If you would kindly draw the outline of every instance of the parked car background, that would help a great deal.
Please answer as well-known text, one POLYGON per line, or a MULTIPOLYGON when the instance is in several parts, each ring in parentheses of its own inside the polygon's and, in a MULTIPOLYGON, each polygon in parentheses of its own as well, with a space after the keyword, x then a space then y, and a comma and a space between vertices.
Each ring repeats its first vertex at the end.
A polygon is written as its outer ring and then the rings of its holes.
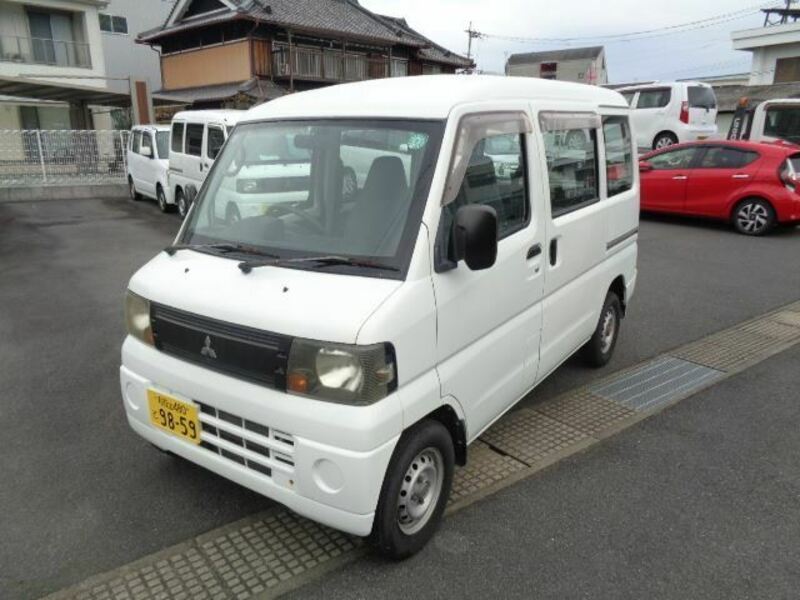
POLYGON ((193 198, 189 190, 190 186, 199 190, 232 128, 245 111, 235 110, 203 110, 178 112, 174 117, 171 125, 169 175, 169 185, 170 193, 182 218, 186 216, 193 198))
POLYGON ((632 108, 631 118, 638 148, 659 149, 673 144, 711 138, 717 135, 716 119, 717 115, 717 102, 712 86, 698 82, 660 82, 642 86, 626 87, 618 90, 626 99, 632 108))
POLYGON ((720 141, 712 143, 689 143, 646 154, 640 163, 641 183, 641 208, 645 211, 693 215, 731 221, 738 232, 749 235, 763 235, 778 223, 800 222, 800 193, 797 173, 800 168, 800 147, 787 145, 737 141, 720 141))
POLYGON ((167 193, 168 185, 169 151, 169 126, 153 125, 133 127, 129 138, 127 152, 127 178, 131 199, 137 200, 144 196, 157 200, 161 212, 168 212, 175 203, 167 193))

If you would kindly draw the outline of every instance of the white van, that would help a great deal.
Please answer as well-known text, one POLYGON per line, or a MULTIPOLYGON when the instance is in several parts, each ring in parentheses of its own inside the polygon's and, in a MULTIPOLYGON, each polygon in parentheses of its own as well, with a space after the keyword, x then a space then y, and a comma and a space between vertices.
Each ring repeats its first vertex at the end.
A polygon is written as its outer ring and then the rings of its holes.
POLYGON ((168 212, 174 204, 167 194, 168 189, 169 145, 170 127, 165 125, 141 125, 132 127, 126 151, 127 176, 130 198, 137 201, 143 196, 157 200, 161 212, 168 212))
POLYGON ((127 337, 122 347, 121 388, 129 425, 149 442, 267 496, 308 517, 352 534, 369 537, 381 553, 398 558, 417 552, 433 534, 447 502, 455 465, 466 465, 468 445, 577 350, 598 367, 610 360, 636 281, 640 184, 627 104, 620 94, 603 88, 529 78, 478 76, 432 76, 360 82, 296 94, 256 107, 238 122, 173 244, 132 276, 126 298, 127 337), (295 147, 308 152, 307 194, 296 200, 295 175, 261 181, 251 169, 276 162, 273 151, 262 157, 265 137, 291 161, 295 147), (266 208, 231 222, 221 217, 219 202, 249 204, 247 187, 262 187, 266 208), (353 198, 344 198, 341 173, 350 166, 363 184, 353 198), (505 162, 519 166, 502 179, 485 147, 502 149, 505 162), (575 130, 591 141, 578 149, 562 143, 575 130), (387 148, 365 162, 366 148, 387 148), (219 194, 223 189, 242 190, 238 197, 219 194), (347 155, 362 158, 348 166, 347 155))
POLYGON ((179 112, 173 118, 171 126, 169 176, 170 194, 178 208, 181 217, 185 217, 190 206, 192 193, 186 193, 190 186, 195 190, 199 190, 230 132, 238 120, 246 112, 239 110, 200 110, 179 112))
POLYGON ((632 109, 631 117, 638 147, 645 149, 656 149, 666 147, 673 144, 716 137, 718 131, 716 123, 717 111, 717 100, 711 85, 699 82, 658 82, 652 84, 621 88, 617 90, 625 97, 632 109))

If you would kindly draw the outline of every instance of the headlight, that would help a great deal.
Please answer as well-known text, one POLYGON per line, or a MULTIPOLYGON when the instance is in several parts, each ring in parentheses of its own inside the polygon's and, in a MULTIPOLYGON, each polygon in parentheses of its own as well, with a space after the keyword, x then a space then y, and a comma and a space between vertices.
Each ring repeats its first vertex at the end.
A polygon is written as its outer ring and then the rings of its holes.
POLYGON ((154 345, 150 316, 150 305, 149 301, 128 290, 125 299, 125 316, 126 326, 128 334, 151 346, 154 345))
POLYGON ((300 339, 294 339, 289 355, 286 385, 289 392, 318 399, 354 405, 368 405, 377 402, 396 389, 397 383, 394 349, 388 344, 378 344, 363 346, 329 343, 300 339))

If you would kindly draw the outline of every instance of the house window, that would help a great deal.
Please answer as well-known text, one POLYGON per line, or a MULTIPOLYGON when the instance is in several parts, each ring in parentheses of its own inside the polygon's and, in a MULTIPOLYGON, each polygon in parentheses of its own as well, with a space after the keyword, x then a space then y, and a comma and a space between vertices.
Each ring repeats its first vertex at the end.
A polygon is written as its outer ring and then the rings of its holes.
POLYGON ((128 33, 128 26, 126 17, 120 16, 116 16, 100 13, 99 15, 100 29, 105 32, 109 33, 126 34, 128 33))
POLYGON ((774 83, 783 83, 800 81, 800 57, 794 57, 790 58, 782 58, 777 60, 774 79, 774 83))

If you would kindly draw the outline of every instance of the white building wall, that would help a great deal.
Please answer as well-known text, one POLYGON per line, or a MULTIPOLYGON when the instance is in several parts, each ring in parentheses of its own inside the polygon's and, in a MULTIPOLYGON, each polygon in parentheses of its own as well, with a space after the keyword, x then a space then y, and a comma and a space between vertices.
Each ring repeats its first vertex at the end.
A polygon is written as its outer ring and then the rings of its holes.
POLYGON ((800 57, 800 40, 796 43, 777 46, 771 46, 755 49, 753 52, 753 58, 749 83, 751 85, 766 85, 774 83, 777 59, 800 57))
POLYGON ((781 58, 787 58, 800 57, 800 23, 789 23, 787 24, 736 31, 731 34, 734 50, 752 51, 753 57, 749 85, 768 85, 774 83, 776 61, 781 58))
MULTIPOLYGON (((589 83, 588 78, 591 66, 594 66, 596 79, 593 83, 600 85, 607 83, 607 75, 603 67, 603 56, 602 54, 595 60, 585 58, 572 60, 560 61, 545 61, 545 63, 557 62, 557 80, 581 83, 589 83)), ((512 76, 540 77, 541 67, 541 63, 526 63, 522 64, 508 64, 507 75, 512 76)))
POLYGON ((82 22, 82 34, 90 49, 91 68, 86 68, 33 64, 0 60, 0 76, 12 77, 33 76, 57 83, 98 87, 105 87, 106 83, 101 77, 105 76, 105 63, 99 25, 98 14, 98 2, 81 2, 73 0, 0 0, 0 35, 8 35, 31 38, 25 7, 38 7, 47 10, 67 11, 77 13, 82 22), (47 75, 59 76, 48 80, 47 75))

